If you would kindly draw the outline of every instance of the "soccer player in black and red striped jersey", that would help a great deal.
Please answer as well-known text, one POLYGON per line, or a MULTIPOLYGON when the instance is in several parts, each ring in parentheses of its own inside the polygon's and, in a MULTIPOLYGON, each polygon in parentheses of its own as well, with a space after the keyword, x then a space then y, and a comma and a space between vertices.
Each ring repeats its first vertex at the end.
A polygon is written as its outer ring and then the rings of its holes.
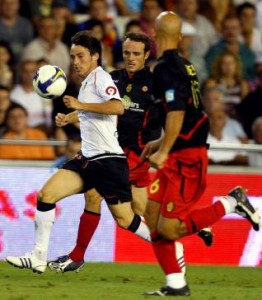
POLYGON ((148 159, 152 167, 158 169, 149 189, 149 199, 145 214, 146 222, 150 229, 153 248, 157 258, 166 276, 166 286, 157 291, 146 293, 147 295, 164 296, 189 296, 190 292, 185 277, 175 256, 175 241, 185 236, 195 233, 201 229, 214 223, 226 214, 235 212, 244 217, 250 222, 255 230, 259 230, 259 216, 250 203, 242 187, 237 187, 212 205, 201 208, 201 197, 206 187, 206 175, 208 162, 207 155, 207 138, 209 126, 208 119, 202 108, 197 76, 194 67, 190 62, 179 55, 177 47, 181 37, 182 21, 174 12, 163 12, 156 19, 155 29, 158 61, 154 69, 153 81, 154 85, 154 94, 156 98, 161 100, 166 111, 166 115, 163 134, 160 139, 147 143, 140 159, 148 159))

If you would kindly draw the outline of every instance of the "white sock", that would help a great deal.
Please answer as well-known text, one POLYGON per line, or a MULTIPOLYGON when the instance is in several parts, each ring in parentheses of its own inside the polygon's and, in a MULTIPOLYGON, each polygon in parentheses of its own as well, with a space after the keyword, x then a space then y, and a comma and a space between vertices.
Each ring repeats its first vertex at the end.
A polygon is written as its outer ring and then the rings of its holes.
POLYGON ((138 228, 135 233, 136 235, 140 237, 146 241, 151 242, 151 238, 149 229, 145 222, 143 221, 143 217, 141 217, 141 222, 138 228))
POLYGON ((40 260, 45 261, 47 261, 47 256, 49 241, 49 239, 52 227, 55 220, 55 207, 54 209, 47 211, 43 212, 43 211, 36 210, 35 221, 35 246, 34 253, 36 257, 40 260))
POLYGON ((235 198, 231 196, 222 196, 224 197, 219 197, 219 200, 217 201, 220 201, 224 207, 226 214, 233 213, 235 210, 235 208, 237 204, 237 202, 235 198))
POLYGON ((166 278, 167 286, 178 289, 183 287, 187 284, 185 280, 184 274, 182 273, 174 273, 166 275, 166 278))

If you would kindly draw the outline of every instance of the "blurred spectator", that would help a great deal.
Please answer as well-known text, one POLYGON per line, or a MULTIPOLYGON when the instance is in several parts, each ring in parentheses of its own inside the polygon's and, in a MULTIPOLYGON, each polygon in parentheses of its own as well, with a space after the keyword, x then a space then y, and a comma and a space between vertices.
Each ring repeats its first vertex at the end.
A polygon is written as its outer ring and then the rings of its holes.
POLYGON ((198 0, 199 9, 199 13, 203 15, 210 20, 210 21, 213 25, 218 35, 220 35, 221 31, 221 25, 224 18, 228 15, 234 13, 235 9, 235 7, 232 1, 233 0, 222 0, 224 1, 218 0, 198 0))
POLYGON ((252 4, 248 2, 244 2, 244 3, 238 6, 236 10, 237 14, 238 17, 240 21, 242 37, 244 44, 252 50, 255 54, 257 57, 262 51, 262 33, 256 28, 255 27, 256 9, 255 5, 252 4))
POLYGON ((183 21, 182 28, 182 37, 179 43, 178 48, 181 55, 182 56, 190 61, 194 66, 197 72, 199 83, 202 84, 204 80, 205 80, 207 76, 207 72, 205 64, 205 60, 200 56, 193 52, 192 48, 192 44, 193 44, 196 37, 196 30, 194 26, 189 23, 185 21, 183 21))
POLYGON ((52 9, 51 14, 54 18, 55 19, 58 26, 57 27, 57 38, 63 42, 70 48, 71 44, 71 38, 77 31, 77 26, 76 22, 75 17, 67 6, 67 5, 62 2, 58 1, 59 2, 55 1, 52 6, 52 9))
MULTIPOLYGON (((36 23, 39 17, 44 16, 49 16, 51 13, 51 9, 52 5, 56 0, 19 0, 21 1, 20 10, 21 15, 22 15, 29 19, 33 20, 34 23, 36 23)), ((67 4, 67 0, 61 0, 66 4, 67 4)), ((62 1, 58 0, 60 2, 62 1)))
POLYGON ((131 19, 131 20, 127 22, 125 26, 124 35, 128 33, 129 32, 140 33, 144 32, 143 31, 141 27, 141 25, 139 21, 140 20, 135 19, 131 19))
POLYGON ((45 58, 50 64, 56 65, 62 68, 66 74, 68 73, 70 64, 70 60, 69 51, 66 45, 57 39, 57 25, 55 19, 52 17, 41 17, 38 22, 37 27, 38 36, 29 43, 24 49, 22 53, 22 60, 26 60, 29 59, 33 60, 37 60, 41 58, 45 58))
POLYGON ((151 50, 149 59, 149 63, 155 61, 156 59, 156 47, 154 39, 154 30, 155 22, 156 18, 158 15, 163 9, 163 4, 161 0, 143 0, 141 6, 141 11, 139 20, 141 25, 142 31, 150 37, 151 41, 151 50))
POLYGON ((238 104, 237 110, 239 114, 245 131, 249 138, 252 138, 252 132, 251 128, 254 121, 257 117, 262 116, 262 61, 256 65, 256 70, 257 86, 255 90, 247 95, 239 105, 238 104))
POLYGON ((10 98, 10 93, 7 87, 3 86, 0 85, 0 138, 2 134, 5 127, 5 117, 7 109, 12 105, 12 102, 10 98))
MULTIPOLYGON (((224 128, 226 124, 226 120, 227 116, 223 108, 219 107, 215 107, 207 113, 208 115, 210 123, 210 128, 208 136, 207 142, 212 145, 217 145, 225 143, 228 143, 237 145, 241 145, 240 140, 231 136, 227 136, 224 132, 224 128)), ((242 151, 236 150, 225 150, 209 149, 208 152, 209 164, 236 165, 247 165, 248 162, 246 153, 242 151)))
POLYGON ((70 159, 71 159, 80 151, 81 147, 81 140, 80 136, 71 136, 68 141, 68 143, 66 147, 65 154, 62 156, 57 158, 54 162, 52 166, 56 168, 58 168, 62 167, 64 163, 70 159))
POLYGON ((177 0, 176 12, 186 21, 195 27, 196 31, 196 36, 193 45, 193 50, 192 48, 193 53, 199 57, 204 57, 204 56, 212 44, 213 45, 217 40, 216 32, 211 22, 205 17, 197 13, 198 9, 198 0, 177 0))
POLYGON ((140 12, 142 0, 115 0, 114 2, 117 9, 119 15, 121 16, 125 16, 136 17, 140 15, 140 12))
POLYGON ((112 71, 114 63, 113 61, 113 57, 112 48, 107 46, 106 42, 106 35, 105 26, 104 22, 98 20, 90 19, 89 21, 86 29, 90 31, 92 35, 100 41, 102 46, 102 67, 108 71, 108 72, 112 71))
POLYGON ((213 64, 211 71, 211 75, 206 81, 204 85, 207 88, 212 87, 216 87, 224 94, 223 98, 225 102, 226 106, 226 110, 229 115, 234 118, 238 118, 236 107, 248 93, 249 89, 248 82, 243 79, 242 72, 242 66, 239 57, 234 54, 230 52, 223 52, 219 54, 213 64))
MULTIPOLYGON (((203 98, 203 104, 205 112, 208 114, 214 110, 217 109, 221 109, 225 111, 225 101, 224 101, 222 92, 218 89, 214 87, 215 88, 209 88, 204 91, 203 98)), ((226 121, 225 125, 223 129, 223 135, 237 139, 241 141, 243 143, 247 143, 248 141, 247 135, 244 131, 242 124, 238 121, 232 118, 231 119, 227 113, 226 116, 226 121)))
POLYGON ((29 20, 19 15, 19 0, 1 0, 0 17, 0 40, 8 42, 11 48, 15 58, 15 61, 18 62, 23 48, 26 44, 32 40, 34 34, 33 27, 29 20))
POLYGON ((223 20, 222 27, 222 37, 220 41, 219 41, 209 49, 205 57, 206 59, 206 65, 210 74, 211 70, 211 66, 218 55, 226 50, 240 57, 243 67, 243 75, 244 79, 249 80, 253 80, 255 76, 254 68, 255 64, 255 55, 252 50, 251 50, 246 46, 242 43, 239 42, 240 32, 240 24, 238 18, 235 16, 229 15, 223 20))
MULTIPOLYGON (((28 113, 24 107, 18 104, 12 104, 8 109, 6 113, 6 117, 5 121, 6 125, 5 131, 2 138, 7 139, 20 139, 24 140, 29 139, 43 140, 47 140, 47 137, 44 132, 38 129, 33 128, 29 128, 27 122, 28 113)), ((50 146, 42 146, 20 145, 6 145, 0 144, 0 159, 14 159, 47 160, 53 160, 55 157, 53 148, 50 146)))
POLYGON ((46 133, 49 131, 52 123, 51 119, 52 105, 52 101, 40 97, 34 90, 32 84, 32 80, 38 68, 38 63, 33 60, 26 60, 21 63, 19 70, 19 76, 20 82, 14 86, 11 92, 10 96, 13 101, 23 106, 27 110, 28 114, 28 125, 31 127, 37 127, 42 129, 46 131, 46 133))
POLYGON ((6 87, 10 88, 13 86, 14 80, 14 74, 13 65, 14 59, 11 48, 10 47, 8 43, 4 41, 0 41, 0 85, 6 86, 6 87))
MULTIPOLYGON (((261 116, 257 118, 256 118, 252 125, 252 132, 253 140, 254 144, 261 145, 262 147, 262 116, 261 116)), ((249 165, 252 166, 259 167, 257 166, 262 167, 262 151, 258 152, 250 152, 248 153, 248 157, 249 165)))
POLYGON ((87 21, 83 22, 78 25, 78 30, 85 30, 90 27, 90 23, 96 20, 104 23, 105 27, 105 35, 104 42, 105 46, 111 48, 114 56, 113 59, 115 65, 122 60, 121 45, 121 39, 118 32, 117 28, 112 17, 109 16, 109 8, 108 4, 106 0, 89 0, 89 17, 90 17, 87 21))
POLYGON ((262 32, 262 1, 257 1, 256 6, 256 12, 257 10, 256 19, 256 24, 257 28, 261 31, 259 32, 262 32))

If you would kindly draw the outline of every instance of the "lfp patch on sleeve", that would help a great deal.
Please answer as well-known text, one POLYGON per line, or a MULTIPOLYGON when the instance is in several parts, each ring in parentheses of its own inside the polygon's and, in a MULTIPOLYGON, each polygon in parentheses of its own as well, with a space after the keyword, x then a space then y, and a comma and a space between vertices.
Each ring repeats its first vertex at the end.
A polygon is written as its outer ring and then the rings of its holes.
POLYGON ((168 89, 170 90, 166 90, 165 93, 165 98, 166 102, 170 102, 175 101, 175 90, 173 89, 168 89))

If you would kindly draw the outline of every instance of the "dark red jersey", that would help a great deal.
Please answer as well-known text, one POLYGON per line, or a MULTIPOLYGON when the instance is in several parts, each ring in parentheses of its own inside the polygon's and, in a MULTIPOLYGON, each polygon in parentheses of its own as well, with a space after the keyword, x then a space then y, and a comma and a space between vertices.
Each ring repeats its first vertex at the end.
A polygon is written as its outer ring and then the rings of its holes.
POLYGON ((140 155, 146 143, 149 141, 159 138, 161 131, 160 112, 162 106, 160 102, 157 102, 153 96, 153 79, 152 74, 148 67, 146 67, 139 71, 135 72, 133 76, 129 76, 125 69, 117 70, 110 73, 119 91, 124 103, 125 109, 125 113, 121 116, 118 117, 118 127, 119 142, 122 148, 127 148, 140 155))
POLYGON ((153 78, 154 86, 154 94, 156 98, 161 100, 166 111, 185 111, 185 116, 181 131, 170 152, 180 149, 195 147, 205 146, 209 128, 209 124, 207 116, 203 111, 200 94, 198 80, 194 66, 187 60, 183 58, 179 55, 177 50, 167 50, 159 60, 154 70, 153 78))

